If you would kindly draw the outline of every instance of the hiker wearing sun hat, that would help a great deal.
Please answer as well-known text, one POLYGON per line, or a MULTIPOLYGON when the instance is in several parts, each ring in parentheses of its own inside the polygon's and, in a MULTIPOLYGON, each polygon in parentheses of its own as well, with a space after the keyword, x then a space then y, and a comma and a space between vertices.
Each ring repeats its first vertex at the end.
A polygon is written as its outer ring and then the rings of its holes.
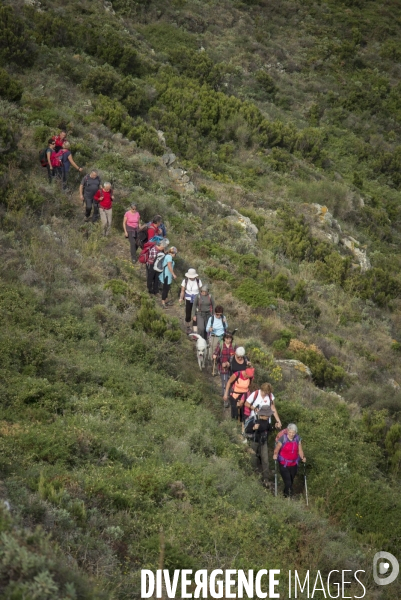
POLYGON ((185 299, 185 320, 187 329, 187 333, 191 333, 191 319, 193 303, 195 299, 198 295, 202 286, 202 283, 195 269, 190 267, 185 275, 185 277, 181 285, 181 291, 179 301, 180 305, 185 299))

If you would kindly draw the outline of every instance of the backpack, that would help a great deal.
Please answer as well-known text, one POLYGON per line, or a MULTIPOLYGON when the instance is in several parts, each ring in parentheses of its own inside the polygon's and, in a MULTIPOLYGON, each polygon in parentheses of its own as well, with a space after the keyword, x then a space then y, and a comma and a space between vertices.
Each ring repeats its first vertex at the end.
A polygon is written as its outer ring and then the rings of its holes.
MULTIPOLYGON (((85 192, 85 188, 88 181, 90 177, 90 174, 88 174, 84 177, 83 182, 83 193, 85 192)), ((100 189, 101 185, 101 181, 99 177, 94 178, 98 180, 98 189, 100 189)))
POLYGON ((256 431, 253 428, 257 421, 257 417, 258 416, 254 415, 253 416, 249 416, 245 421, 244 426, 244 430, 243 435, 248 439, 254 439, 256 431))
POLYGON ((54 167, 61 167, 63 163, 63 156, 67 151, 66 149, 62 149, 57 152, 51 155, 51 162, 54 167))
POLYGON ((148 224, 144 224, 139 230, 137 234, 137 242, 140 248, 143 249, 146 242, 147 242, 148 232, 148 224))
POLYGON ((149 253, 150 251, 156 244, 152 242, 147 242, 147 243, 143 245, 143 248, 140 254, 138 259, 141 264, 148 264, 149 253))
POLYGON ((161 273, 163 272, 164 268, 164 264, 166 256, 164 252, 160 251, 157 255, 153 266, 154 271, 161 273))
POLYGON ((39 151, 39 160, 42 167, 47 167, 48 165, 47 156, 46 152, 48 148, 47 147, 39 151))
MULTIPOLYGON (((282 445, 280 449, 278 458, 279 458, 283 449, 287 443, 291 443, 296 442, 298 447, 300 440, 300 438, 298 434, 295 435, 292 441, 290 441, 287 435, 289 429, 285 428, 277 434, 275 441, 275 445, 281 443, 282 445)), ((283 460, 280 461, 285 467, 290 461, 283 457, 280 458, 283 460)), ((299 459, 299 454, 296 460, 298 465, 299 459)))

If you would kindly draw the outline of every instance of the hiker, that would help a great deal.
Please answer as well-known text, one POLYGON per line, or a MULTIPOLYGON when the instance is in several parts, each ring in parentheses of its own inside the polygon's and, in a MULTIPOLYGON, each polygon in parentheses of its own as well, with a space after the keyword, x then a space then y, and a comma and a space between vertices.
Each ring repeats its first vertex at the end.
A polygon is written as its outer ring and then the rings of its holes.
POLYGON ((234 357, 232 357, 230 364, 230 372, 231 376, 234 372, 240 372, 238 371, 245 370, 248 366, 252 366, 250 362, 245 355, 245 348, 241 346, 236 348, 234 357))
POLYGON ((67 142, 66 135, 67 135, 66 131, 62 130, 59 134, 52 137, 52 139, 55 143, 55 151, 56 153, 60 151, 63 147, 64 143, 67 142))
POLYGON ((126 211, 123 221, 123 225, 125 237, 129 239, 130 244, 131 258, 133 264, 137 263, 136 251, 137 253, 137 239, 139 227, 140 219, 140 215, 138 211, 135 203, 131 203, 130 209, 126 211))
POLYGON ((92 209, 93 205, 93 211, 92 222, 99 220, 99 208, 98 203, 94 201, 94 197, 98 190, 100 189, 101 183, 97 170, 93 169, 92 168, 91 172, 82 179, 79 190, 80 190, 80 197, 83 203, 85 203, 85 220, 89 222, 92 209))
MULTIPOLYGON (((227 382, 230 376, 230 362, 235 354, 236 348, 233 344, 233 336, 230 332, 226 331, 222 339, 217 346, 213 355, 212 358, 217 361, 218 369, 221 378, 222 390, 223 397, 227 382)), ((229 408, 229 402, 224 403, 225 408, 229 408)))
POLYGON ((153 237, 157 236, 161 236, 164 237, 163 234, 162 228, 160 226, 162 222, 162 217, 159 215, 155 215, 157 216, 154 216, 150 225, 148 225, 147 232, 147 240, 150 241, 153 237))
POLYGON ((298 427, 291 422, 284 431, 279 434, 276 439, 276 445, 274 450, 273 459, 278 461, 280 471, 284 484, 284 497, 289 497, 292 493, 292 487, 294 479, 297 473, 299 460, 305 463, 306 459, 302 448, 301 439, 298 434, 298 427))
POLYGON ((222 306, 219 305, 215 307, 214 315, 210 316, 206 327, 206 331, 209 335, 209 348, 210 356, 214 355, 217 346, 222 338, 224 334, 227 329, 228 325, 227 321, 224 315, 224 310, 222 306))
POLYGON ((168 251, 165 256, 163 263, 163 270, 159 276, 159 280, 162 285, 162 299, 161 297, 162 306, 165 310, 168 307, 166 302, 173 278, 175 280, 177 277, 174 272, 174 266, 175 264, 173 259, 176 257, 177 251, 176 247, 172 246, 168 251))
POLYGON ((49 139, 48 142, 48 146, 46 150, 45 149, 46 165, 47 170, 49 183, 53 183, 52 182, 54 175, 53 167, 52 162, 52 157, 55 153, 55 142, 53 139, 49 139))
POLYGON ((268 486, 269 467, 268 458, 268 437, 271 430, 271 416, 274 414, 271 407, 267 405, 263 405, 260 409, 257 415, 254 419, 250 419, 245 424, 245 434, 248 439, 250 446, 255 453, 256 465, 261 467, 263 482, 265 486, 268 486))
POLYGON ((185 278, 182 282, 181 287, 181 291, 179 301, 180 306, 185 297, 185 322, 187 330, 187 334, 191 332, 191 328, 192 308, 194 301, 196 297, 199 293, 202 283, 195 269, 191 267, 186 274, 185 272, 185 278))
POLYGON ((201 286, 200 294, 196 296, 192 305, 192 318, 193 322, 197 327, 197 332, 205 339, 207 339, 206 329, 206 325, 210 316, 214 313, 215 302, 213 296, 209 292, 209 286, 205 284, 201 286))
POLYGON ((282 424, 275 407, 274 400, 273 389, 270 383, 267 382, 262 384, 260 388, 252 393, 247 399, 245 403, 245 411, 248 412, 249 416, 255 416, 258 411, 264 406, 268 406, 271 408, 276 421, 275 427, 281 429, 282 424))
MULTIPOLYGON (((82 172, 82 168, 77 165, 73 159, 70 149, 70 144, 67 140, 63 144, 62 150, 65 151, 61 154, 62 174, 62 189, 66 190, 67 186, 67 182, 71 164, 78 172, 82 172)), ((60 154, 61 150, 57 153, 60 154)))
POLYGON ((112 187, 110 182, 105 182, 102 188, 95 193, 94 197, 94 201, 98 202, 98 208, 100 215, 101 223, 104 236, 107 236, 110 232, 112 220, 112 202, 114 201, 114 197, 112 187))
MULTIPOLYGON (((168 245, 169 241, 166 239, 162 239, 161 241, 152 245, 149 250, 146 258, 147 280, 147 286, 149 294, 153 295, 157 295, 159 292, 159 278, 160 272, 154 270, 154 264, 157 258, 159 253, 165 253, 165 249, 168 245)), ((146 252, 146 244, 142 252, 146 252)), ((151 244, 150 242, 147 243, 151 244)))
POLYGON ((230 398, 231 414, 232 419, 237 419, 241 422, 243 422, 243 407, 248 394, 251 382, 254 376, 254 369, 249 367, 244 370, 238 372, 234 372, 228 380, 226 386, 223 399, 226 404, 229 397, 230 398), (229 392, 232 385, 231 395, 229 392))

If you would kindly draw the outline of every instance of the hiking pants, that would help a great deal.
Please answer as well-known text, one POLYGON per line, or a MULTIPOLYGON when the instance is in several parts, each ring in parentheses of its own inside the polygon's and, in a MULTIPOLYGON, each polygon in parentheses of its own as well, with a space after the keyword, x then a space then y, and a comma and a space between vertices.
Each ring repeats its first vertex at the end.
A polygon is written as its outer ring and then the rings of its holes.
POLYGON ((206 312, 197 312, 196 315, 196 322, 198 334, 202 336, 205 339, 207 339, 206 328, 207 323, 209 318, 211 315, 210 311, 206 312))
POLYGON ((261 467, 261 469, 263 480, 267 481, 269 473, 268 454, 268 446, 267 439, 264 443, 258 442, 250 441, 250 447, 254 450, 256 457, 256 464, 257 468, 261 467))
POLYGON ((127 225, 126 228, 128 234, 128 238, 130 243, 131 258, 133 262, 136 262, 137 260, 136 254, 137 250, 137 238, 138 228, 131 227, 127 225))
POLYGON ((162 300, 164 301, 167 299, 171 284, 168 283, 168 279, 169 278, 165 277, 162 290, 162 300))
POLYGON ((192 319, 192 310, 193 304, 190 299, 186 299, 185 302, 185 320, 187 323, 191 323, 192 319))
POLYGON ((154 264, 150 265, 146 264, 147 272, 147 284, 148 292, 151 294, 157 294, 159 289, 159 277, 160 273, 156 271, 154 271, 153 265, 154 264))
POLYGON ((241 423, 242 421, 243 423, 243 406, 239 407, 237 406, 237 402, 241 400, 242 399, 242 395, 238 396, 238 398, 234 398, 231 394, 229 397, 231 408, 231 415, 232 419, 237 419, 238 421, 238 416, 241 423))
POLYGON ((230 376, 230 374, 228 373, 220 373, 222 388, 222 395, 224 396, 227 383, 230 376))
POLYGON ((280 473, 282 477, 284 484, 284 497, 288 497, 292 492, 292 488, 293 482, 298 470, 298 465, 290 466, 286 467, 279 462, 280 473))
POLYGON ((210 335, 209 338, 209 356, 211 360, 212 360, 213 353, 214 354, 219 343, 222 338, 220 336, 210 335))
POLYGON ((46 164, 46 165, 48 176, 49 183, 52 183, 54 174, 54 171, 51 169, 50 168, 48 164, 46 164))
POLYGON ((88 220, 91 214, 92 208, 93 205, 93 211, 92 222, 95 222, 99 220, 99 206, 97 202, 92 199, 85 199, 86 210, 85 211, 85 216, 88 220))
POLYGON ((62 189, 65 190, 67 189, 67 184, 69 173, 71 171, 67 170, 66 172, 65 168, 63 168, 62 173, 62 189))
POLYGON ((103 233, 106 237, 108 235, 111 229, 112 217, 112 208, 108 209, 105 209, 101 207, 99 207, 101 223, 102 225, 103 233))

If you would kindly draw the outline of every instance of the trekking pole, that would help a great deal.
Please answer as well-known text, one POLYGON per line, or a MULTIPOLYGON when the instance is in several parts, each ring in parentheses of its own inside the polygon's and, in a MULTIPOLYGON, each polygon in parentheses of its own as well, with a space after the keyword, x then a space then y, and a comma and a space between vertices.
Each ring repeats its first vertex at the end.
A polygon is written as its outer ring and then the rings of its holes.
POLYGON ((278 491, 278 481, 277 464, 277 460, 275 460, 275 497, 277 497, 278 491))
POLYGON ((213 366, 212 375, 214 378, 215 374, 216 360, 217 359, 213 359, 213 366))
POLYGON ((309 505, 308 498, 307 478, 306 475, 306 464, 304 461, 304 479, 305 487, 306 503, 307 507, 309 505))

